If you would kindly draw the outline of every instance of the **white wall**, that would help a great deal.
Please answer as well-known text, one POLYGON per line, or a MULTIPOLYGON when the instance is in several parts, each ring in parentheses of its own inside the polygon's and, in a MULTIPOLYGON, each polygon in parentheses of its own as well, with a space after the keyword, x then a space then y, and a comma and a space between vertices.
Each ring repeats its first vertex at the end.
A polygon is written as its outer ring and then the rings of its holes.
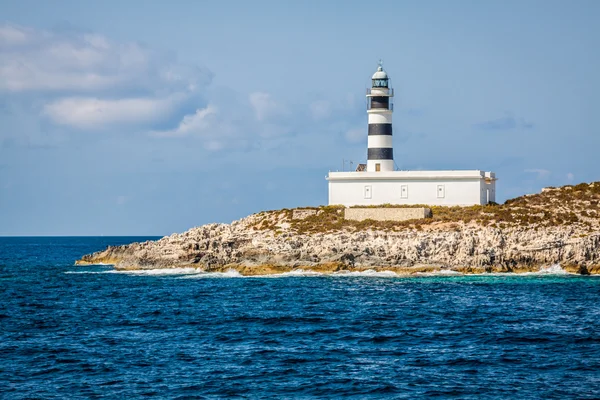
POLYGON ((496 202, 496 183, 494 179, 493 181, 485 183, 486 191, 486 193, 489 193, 489 199, 488 197, 489 202, 496 202))
POLYGON ((361 205, 400 204, 414 205, 415 204, 452 206, 457 205, 465 205, 486 204, 487 198, 487 192, 483 195, 481 189, 486 186, 484 179, 479 178, 461 179, 417 180, 413 179, 405 180, 398 179, 394 180, 389 179, 379 180, 375 178, 365 179, 355 178, 357 179, 329 180, 329 205, 337 204, 346 206, 361 205), (441 187, 441 193, 437 194, 441 187))
POLYGON ((371 135, 369 136, 368 137, 368 148, 392 148, 393 146, 393 140, 391 135, 371 135))
POLYGON ((368 124, 392 124, 392 111, 383 109, 374 109, 368 111, 368 124))
POLYGON ((485 181, 485 186, 486 198, 487 202, 496 202, 496 180, 495 173, 491 172, 485 172, 485 177, 487 178, 485 181))

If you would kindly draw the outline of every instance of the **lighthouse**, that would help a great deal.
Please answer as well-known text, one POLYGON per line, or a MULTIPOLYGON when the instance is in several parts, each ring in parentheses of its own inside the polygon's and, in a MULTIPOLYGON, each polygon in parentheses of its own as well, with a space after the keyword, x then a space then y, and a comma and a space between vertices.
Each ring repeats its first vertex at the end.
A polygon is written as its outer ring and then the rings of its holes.
MULTIPOLYGON (((329 189, 329 205, 342 205, 348 207, 359 206, 402 205, 428 205, 451 206, 483 205, 496 201, 496 176, 494 172, 481 170, 396 170, 393 155, 392 126, 393 101, 394 94, 390 80, 380 61, 377 70, 372 76, 370 88, 366 90, 368 123, 367 144, 367 164, 360 163, 355 171, 329 171, 327 178, 329 189)), ((423 157, 420 162, 426 164, 433 161, 423 157)), ((423 148, 415 148, 416 152, 426 153, 423 148)))
POLYGON ((383 69, 382 63, 380 60, 377 71, 373 74, 371 88, 367 88, 368 139, 367 172, 379 172, 394 171, 392 131, 392 122, 393 104, 392 100, 394 93, 388 75, 383 69))

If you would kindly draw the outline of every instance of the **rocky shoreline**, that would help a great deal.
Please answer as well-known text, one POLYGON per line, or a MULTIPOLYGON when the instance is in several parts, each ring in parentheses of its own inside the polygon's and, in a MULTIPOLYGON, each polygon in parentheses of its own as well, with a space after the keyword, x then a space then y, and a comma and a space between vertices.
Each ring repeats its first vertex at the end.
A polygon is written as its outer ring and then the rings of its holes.
POLYGON ((293 210, 281 210, 258 213, 229 224, 209 224, 157 240, 112 247, 82 257, 76 265, 111 264, 118 270, 194 267, 207 272, 237 271, 243 275, 261 275, 285 273, 299 270, 332 273, 343 271, 392 271, 399 275, 448 271, 463 273, 521 273, 536 272, 557 264, 571 274, 600 274, 600 216, 598 206, 600 184, 583 184, 555 189, 549 189, 540 194, 514 199, 501 206, 434 208, 433 218, 394 223, 371 221, 353 222, 343 220, 341 207, 319 207, 308 217, 295 219, 293 210))

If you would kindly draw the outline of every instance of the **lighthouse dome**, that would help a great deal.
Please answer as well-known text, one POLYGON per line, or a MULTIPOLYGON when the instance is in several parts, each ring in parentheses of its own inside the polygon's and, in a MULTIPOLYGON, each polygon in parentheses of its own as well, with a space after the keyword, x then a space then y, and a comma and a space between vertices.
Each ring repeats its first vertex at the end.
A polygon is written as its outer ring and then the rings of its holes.
POLYGON ((373 74, 372 78, 373 80, 378 79, 388 79, 388 75, 387 74, 383 69, 381 65, 380 65, 375 73, 373 74))

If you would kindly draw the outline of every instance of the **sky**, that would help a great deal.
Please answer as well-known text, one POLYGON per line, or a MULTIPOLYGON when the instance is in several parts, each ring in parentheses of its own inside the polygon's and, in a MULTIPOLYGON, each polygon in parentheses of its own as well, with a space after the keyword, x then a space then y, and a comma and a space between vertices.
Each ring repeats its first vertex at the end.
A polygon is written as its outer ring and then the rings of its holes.
POLYGON ((498 200, 502 201, 547 187, 600 180, 600 23, 600 1, 508 0, 320 1, 156 1, 4 0, 0 2, 0 235, 166 235, 211 222, 229 222, 263 210, 327 204, 327 174, 366 160, 367 124, 364 93, 381 58, 395 88, 394 128, 394 157, 401 170, 476 169, 496 172, 498 200))

